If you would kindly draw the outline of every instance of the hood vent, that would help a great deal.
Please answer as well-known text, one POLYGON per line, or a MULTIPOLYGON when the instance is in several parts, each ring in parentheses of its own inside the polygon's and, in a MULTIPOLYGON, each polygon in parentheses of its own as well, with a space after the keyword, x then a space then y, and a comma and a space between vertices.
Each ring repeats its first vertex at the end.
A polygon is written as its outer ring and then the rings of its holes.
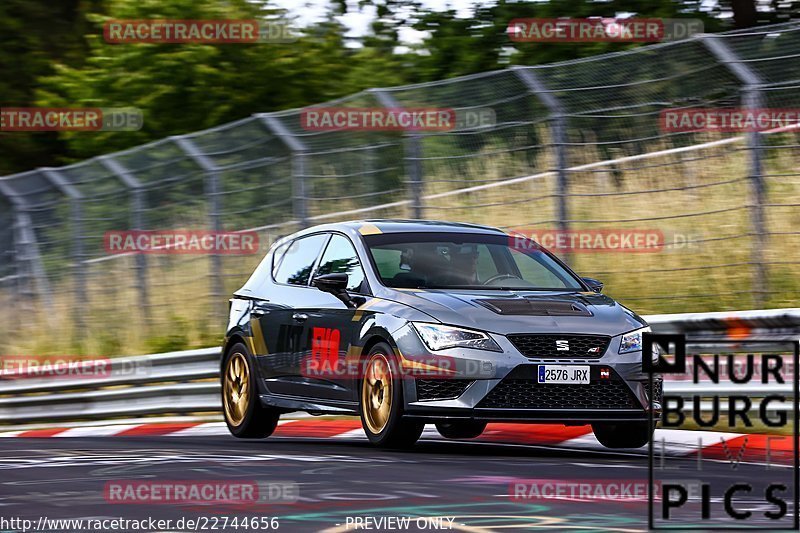
POLYGON ((517 298, 511 299, 489 299, 475 300, 475 302, 500 315, 554 316, 592 316, 592 313, 584 305, 579 303, 561 300, 552 300, 517 298))

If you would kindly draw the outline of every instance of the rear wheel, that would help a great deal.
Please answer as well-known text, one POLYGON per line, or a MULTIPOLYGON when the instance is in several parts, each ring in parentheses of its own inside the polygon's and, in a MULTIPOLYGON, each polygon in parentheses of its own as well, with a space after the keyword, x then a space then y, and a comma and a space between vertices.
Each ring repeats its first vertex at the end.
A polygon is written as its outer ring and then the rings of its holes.
POLYGON ((402 448, 412 446, 419 438, 424 427, 422 422, 403 418, 403 395, 401 377, 391 347, 385 343, 379 343, 368 353, 361 385, 360 406, 362 425, 369 441, 378 446, 402 448))
POLYGON ((223 366, 222 385, 222 401, 225 420, 230 432, 238 438, 263 438, 272 434, 276 428, 279 417, 279 413, 275 410, 263 406, 258 397, 256 383, 256 375, 251 367, 249 354, 245 346, 238 342, 231 348, 226 356, 223 366))
POLYGON ((474 438, 480 436, 487 426, 487 422, 482 422, 470 420, 463 421, 441 422, 436 424, 437 431, 445 438, 454 439, 465 439, 474 438))
POLYGON ((645 422, 593 423, 592 427, 594 434, 597 439, 604 447, 611 448, 638 448, 646 445, 650 441, 653 431, 649 423, 645 422))

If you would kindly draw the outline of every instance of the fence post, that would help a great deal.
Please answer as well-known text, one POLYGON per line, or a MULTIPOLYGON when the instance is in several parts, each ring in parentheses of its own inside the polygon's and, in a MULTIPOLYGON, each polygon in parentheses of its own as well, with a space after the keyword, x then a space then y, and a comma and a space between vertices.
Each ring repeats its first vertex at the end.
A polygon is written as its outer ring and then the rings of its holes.
POLYGON ((23 295, 20 273, 21 269, 19 254, 19 240, 18 225, 19 215, 21 208, 21 201, 9 187, 5 183, 0 177, 0 196, 4 197, 11 208, 13 213, 12 218, 12 227, 10 248, 6 250, 0 250, 3 255, 2 260, 9 260, 10 271, 16 272, 13 274, 8 274, 8 278, 14 281, 14 294, 18 301, 22 301, 23 295))
MULTIPOLYGON (((412 218, 419 219, 424 218, 423 184, 424 173, 422 165, 422 143, 420 134, 415 132, 405 132, 403 138, 404 151, 405 153, 406 170, 408 177, 409 189, 412 212, 412 218)), ((367 91, 374 94, 381 105, 386 108, 398 108, 402 107, 393 96, 384 89, 376 89, 378 88, 367 91)))
POLYGON ((85 330, 84 310, 89 308, 87 300, 86 273, 83 227, 83 195, 60 174, 55 168, 41 168, 41 172, 49 182, 69 199, 73 243, 72 241, 71 253, 73 261, 74 281, 74 292, 76 300, 73 313, 76 337, 80 338, 84 336, 85 330))
POLYGON ((569 208, 568 204, 569 180, 567 168, 566 145, 566 117, 562 104, 546 87, 537 75, 532 67, 514 66, 513 70, 531 94, 541 101, 548 110, 550 128, 556 160, 556 189, 558 229, 563 233, 569 230, 569 208))
MULTIPOLYGON (((754 306, 761 308, 766 304, 768 293, 768 273, 764 258, 764 253, 768 239, 765 223, 764 206, 766 202, 766 190, 762 165, 762 140, 760 131, 747 132, 749 159, 749 181, 752 195, 750 210, 751 225, 756 244, 751 248, 751 260, 753 280, 754 306)), ((701 40, 708 50, 735 75, 742 84, 742 98, 745 109, 753 110, 761 108, 764 100, 761 88, 763 83, 759 76, 728 47, 719 37, 712 35, 702 35, 701 40)))
POLYGON ((307 147, 303 142, 291 133, 277 117, 269 114, 257 114, 256 116, 267 130, 278 138, 288 148, 291 153, 292 183, 292 206, 293 214, 301 229, 309 226, 307 198, 307 147))
POLYGON ((18 300, 22 305, 23 309, 33 300, 34 292, 32 287, 33 281, 33 273, 26 253, 29 244, 26 239, 28 235, 30 217, 23 212, 20 206, 14 206, 12 237, 13 237, 13 253, 15 285, 15 294, 18 300))
MULTIPOLYGON (((214 161, 203 153, 192 140, 185 137, 171 137, 177 146, 203 169, 205 176, 205 193, 209 203, 209 217, 211 230, 218 233, 222 231, 220 188, 220 170, 214 161)), ((211 314, 214 319, 222 315, 224 290, 222 272, 222 259, 216 248, 210 256, 211 266, 211 295, 212 301, 211 314)))
POLYGON ((31 289, 27 296, 32 297, 35 293, 40 297, 45 307, 52 306, 52 293, 42 263, 37 241, 30 216, 25 207, 16 207, 15 212, 15 232, 14 236, 15 242, 15 260, 19 277, 26 277, 29 284, 36 283, 36 290, 31 289))
MULTIPOLYGON (((144 217, 144 188, 140 181, 125 167, 111 156, 105 155, 97 158, 101 164, 114 174, 129 191, 131 195, 131 208, 132 212, 131 229, 135 231, 145 230, 144 217)), ((145 254, 139 253, 135 255, 136 287, 139 299, 139 304, 145 323, 149 324, 151 316, 150 312, 147 269, 147 259, 145 254)))
MULTIPOLYGON (((6 198, 12 209, 13 215, 10 249, 7 255, 8 260, 13 263, 13 274, 9 274, 8 278, 13 280, 13 288, 15 299, 18 303, 22 314, 32 314, 31 309, 27 307, 32 303, 34 292, 32 288, 34 270, 26 257, 27 247, 26 239, 30 234, 30 218, 23 210, 25 206, 22 199, 8 186, 0 178, 0 194, 6 198)), ((19 318, 20 313, 14 313, 15 317, 19 318)))
POLYGON ((52 295, 42 263, 31 218, 27 210, 29 206, 23 195, 19 194, 9 185, 0 178, 0 193, 7 198, 13 207, 13 259, 15 266, 16 289, 24 301, 31 300, 36 293, 46 305, 52 304, 52 295), (35 283, 36 289, 31 288, 35 283), (26 289, 25 285, 30 288, 26 289))

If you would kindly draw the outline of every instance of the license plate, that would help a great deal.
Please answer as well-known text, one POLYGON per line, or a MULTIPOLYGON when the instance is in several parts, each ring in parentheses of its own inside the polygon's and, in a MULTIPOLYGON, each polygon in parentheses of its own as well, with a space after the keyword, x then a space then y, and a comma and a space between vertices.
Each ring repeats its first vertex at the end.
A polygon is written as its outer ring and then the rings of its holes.
POLYGON ((590 384, 590 366, 586 365, 538 365, 538 383, 551 384, 590 384))

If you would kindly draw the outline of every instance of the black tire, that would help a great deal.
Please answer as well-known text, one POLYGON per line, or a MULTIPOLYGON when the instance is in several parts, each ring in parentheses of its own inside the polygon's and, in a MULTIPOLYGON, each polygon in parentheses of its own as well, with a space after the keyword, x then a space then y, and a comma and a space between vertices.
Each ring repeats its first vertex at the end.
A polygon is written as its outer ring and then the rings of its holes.
POLYGON ((488 423, 471 420, 443 422, 436 423, 436 427, 441 436, 450 439, 466 439, 478 437, 482 434, 488 423))
POLYGON ((592 423, 592 429, 597 440, 606 448, 639 448, 648 444, 652 436, 654 427, 651 428, 647 421, 643 422, 592 423))
POLYGON ((424 428, 423 422, 403 417, 403 402, 402 377, 399 372, 397 361, 390 346, 385 343, 378 343, 370 351, 364 360, 363 373, 359 389, 359 409, 363 428, 370 442, 377 446, 389 448, 405 448, 413 446, 419 438, 424 428), (381 396, 380 390, 386 391, 385 379, 372 380, 370 369, 373 364, 386 369, 389 373, 390 395, 381 396), (382 407, 386 416, 378 416, 375 411, 381 411, 382 407), (387 406, 384 402, 387 398, 391 401, 387 406))
POLYGON ((259 400, 256 379, 256 374, 252 366, 253 359, 244 344, 238 342, 228 350, 223 363, 221 380, 222 390, 222 404, 225 421, 231 434, 238 438, 265 438, 273 433, 277 425, 280 414, 277 410, 264 407, 259 400), (230 383, 226 382, 229 376, 237 375, 241 379, 241 364, 246 364, 246 389, 240 386, 242 381, 231 379, 230 383), (234 400, 233 392, 239 392, 247 390, 246 401, 238 402, 234 400), (230 365, 240 365, 233 370, 230 365))

